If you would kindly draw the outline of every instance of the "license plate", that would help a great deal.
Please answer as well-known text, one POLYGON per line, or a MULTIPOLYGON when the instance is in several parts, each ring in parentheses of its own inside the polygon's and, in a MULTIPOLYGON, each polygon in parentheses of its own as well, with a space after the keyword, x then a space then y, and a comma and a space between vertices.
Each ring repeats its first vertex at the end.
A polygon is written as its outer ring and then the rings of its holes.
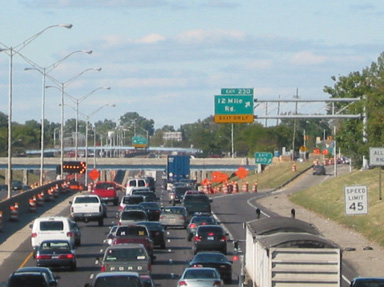
POLYGON ((212 236, 210 236, 206 239, 210 240, 214 240, 214 237, 212 236))

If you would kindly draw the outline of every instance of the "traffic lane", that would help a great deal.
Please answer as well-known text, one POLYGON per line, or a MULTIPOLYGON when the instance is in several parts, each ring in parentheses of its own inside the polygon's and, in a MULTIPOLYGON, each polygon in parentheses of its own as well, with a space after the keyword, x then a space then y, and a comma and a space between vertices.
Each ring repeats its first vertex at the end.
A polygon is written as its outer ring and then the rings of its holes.
MULTIPOLYGON (((187 233, 186 229, 167 229, 167 236, 168 240, 167 245, 167 251, 161 251, 159 250, 155 251, 157 258, 153 267, 153 277, 156 283, 160 283, 161 286, 176 286, 177 280, 194 256, 192 246, 193 248, 193 242, 187 241, 187 233)), ((232 284, 228 284, 227 286, 238 285, 238 278, 240 274, 240 261, 236 260, 233 264, 232 284)), ((232 240, 231 242, 229 235, 228 238, 227 248, 228 248, 227 256, 229 260, 233 260, 233 256, 238 254, 234 253, 232 240)), ((212 210, 214 214, 222 212, 222 210, 230 210, 224 208, 219 204, 215 206, 215 198, 212 203, 212 210)), ((162 202, 165 206, 169 205, 168 191, 164 191, 160 196, 162 198, 162 202)), ((242 230, 242 224, 236 217, 235 213, 233 221, 237 222, 238 230, 242 230)), ((226 225, 232 223, 229 221, 220 223, 226 230, 230 230, 226 225)))

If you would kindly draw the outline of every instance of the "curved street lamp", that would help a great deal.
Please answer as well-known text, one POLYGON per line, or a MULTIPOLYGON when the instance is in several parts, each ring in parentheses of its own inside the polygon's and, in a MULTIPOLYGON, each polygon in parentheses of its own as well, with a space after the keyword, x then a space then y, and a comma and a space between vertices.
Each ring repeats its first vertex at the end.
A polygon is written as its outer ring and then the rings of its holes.
POLYGON ((35 70, 43 75, 42 92, 41 115, 41 137, 40 141, 41 145, 40 164, 40 185, 44 184, 43 183, 44 160, 44 137, 45 105, 45 94, 46 78, 50 72, 72 55, 78 53, 82 53, 91 54, 93 50, 78 50, 70 53, 58 61, 54 63, 49 66, 41 68, 26 57, 22 56, 26 61, 32 65, 32 68, 24 68, 25 71, 31 70, 35 70))
POLYGON ((65 82, 60 82, 57 80, 51 77, 49 78, 52 80, 56 83, 56 86, 45 86, 45 88, 55 88, 60 90, 61 92, 61 130, 60 141, 61 141, 60 145, 61 145, 60 149, 61 157, 60 161, 61 167, 61 177, 63 176, 63 172, 64 152, 64 107, 65 103, 64 102, 65 88, 73 81, 88 71, 93 71, 91 70, 100 71, 103 69, 101 68, 88 68, 71 78, 65 82))
POLYGON ((59 24, 57 25, 52 25, 45 28, 39 32, 33 35, 21 43, 13 47, 9 47, 1 42, 0 43, 4 48, 0 48, 0 52, 5 52, 9 57, 9 100, 8 123, 8 167, 7 176, 8 193, 7 195, 9 199, 13 195, 11 194, 12 186, 11 188, 12 180, 12 109, 13 87, 13 56, 16 54, 21 55, 19 52, 35 39, 47 30, 51 28, 57 27, 61 27, 69 29, 74 25, 70 24, 59 24))
POLYGON ((76 115, 75 134, 75 160, 79 159, 78 158, 78 126, 79 108, 79 104, 82 102, 91 95, 97 91, 102 89, 106 90, 110 90, 112 88, 110 87, 99 87, 84 95, 83 97, 77 98, 70 96, 72 95, 66 94, 76 105, 76 115))

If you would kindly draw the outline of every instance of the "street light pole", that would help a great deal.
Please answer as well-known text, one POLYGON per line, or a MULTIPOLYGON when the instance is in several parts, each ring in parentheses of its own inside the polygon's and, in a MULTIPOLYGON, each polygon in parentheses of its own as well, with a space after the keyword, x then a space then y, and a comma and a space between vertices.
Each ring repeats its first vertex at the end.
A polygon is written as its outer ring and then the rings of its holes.
POLYGON ((79 50, 71 53, 66 56, 58 61, 47 67, 40 68, 39 66, 27 58, 23 56, 24 59, 34 67, 32 68, 25 68, 24 70, 28 71, 29 70, 35 70, 42 74, 43 76, 42 94, 41 113, 41 144, 40 167, 40 185, 43 185, 44 160, 44 136, 45 108, 45 94, 46 78, 50 72, 65 60, 75 53, 79 53, 80 52, 90 54, 92 53, 92 50, 79 50))
POLYGON ((63 180, 63 173, 64 153, 64 108, 65 100, 64 102, 65 89, 67 85, 68 85, 74 80, 85 73, 85 72, 93 70, 100 71, 103 69, 101 68, 88 68, 65 82, 60 82, 55 79, 51 77, 49 78, 52 80, 58 85, 56 86, 46 86, 46 88, 55 88, 60 90, 61 92, 61 132, 60 139, 61 143, 60 147, 61 159, 60 157, 61 171, 61 177, 63 180))
MULTIPOLYGON (((109 106, 114 107, 115 107, 115 104, 105 104, 97 109, 93 112, 88 115, 86 115, 84 116, 86 120, 86 138, 85 157, 85 161, 88 168, 88 129, 89 121, 90 117, 91 117, 105 107, 109 106)), ((89 186, 88 185, 88 173, 86 170, 85 175, 85 187, 89 186)))
POLYGON ((80 98, 75 98, 67 94, 66 94, 76 105, 76 114, 75 133, 75 160, 79 159, 78 158, 78 127, 79 109, 79 104, 82 102, 91 95, 97 91, 101 89, 109 90, 112 88, 110 87, 98 87, 90 92, 84 96, 80 98))
POLYGON ((52 25, 45 28, 39 32, 33 35, 29 38, 23 42, 13 47, 9 47, 6 45, 0 42, 0 44, 6 48, 0 48, 0 52, 4 52, 8 54, 10 59, 9 62, 9 99, 8 122, 8 161, 7 180, 8 190, 7 197, 11 199, 12 193, 11 194, 12 186, 12 128, 12 109, 13 87, 13 56, 16 54, 21 55, 19 52, 35 39, 47 30, 51 28, 57 27, 61 27, 69 29, 74 25, 71 24, 60 24, 56 25, 52 25))

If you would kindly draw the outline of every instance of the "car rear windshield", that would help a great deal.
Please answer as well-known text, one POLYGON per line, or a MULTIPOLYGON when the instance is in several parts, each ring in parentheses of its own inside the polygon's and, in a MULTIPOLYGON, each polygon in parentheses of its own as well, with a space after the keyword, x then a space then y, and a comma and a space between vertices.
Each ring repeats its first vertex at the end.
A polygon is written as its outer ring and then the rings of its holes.
POLYGON ((112 183, 97 183, 95 187, 97 189, 114 189, 115 187, 116 186, 112 183))
POLYGON ((184 214, 185 212, 185 210, 180 208, 164 208, 163 210, 162 208, 162 213, 169 214, 184 214))
POLYGON ((142 196, 136 196, 132 197, 124 197, 123 200, 123 204, 136 204, 144 201, 144 197, 142 196))
POLYGON ((209 226, 203 226, 198 229, 198 234, 202 235, 206 235, 210 233, 220 234, 224 234, 223 229, 221 227, 209 226))
POLYGON ((135 220, 137 221, 142 220, 146 220, 146 216, 144 212, 140 212, 131 211, 127 212, 123 212, 121 215, 121 219, 124 220, 135 220))
POLYGON ((123 248, 113 249, 113 248, 108 250, 104 260, 107 261, 123 261, 130 260, 128 261, 137 260, 145 260, 147 259, 144 247, 142 248, 127 248, 121 249, 123 248))
POLYGON ((132 180, 130 181, 129 182, 129 186, 132 187, 136 187, 134 186, 140 187, 144 187, 145 185, 145 181, 143 180, 132 180), (137 181, 137 185, 136 183, 137 181))
POLYGON ((49 286, 46 283, 45 279, 42 274, 36 275, 31 275, 23 274, 21 275, 13 276, 10 278, 7 286, 12 287, 21 287, 19 286, 26 287, 34 287, 38 286, 47 287, 49 286))
POLYGON ((97 278, 96 283, 95 281, 94 287, 117 287, 121 286, 128 287, 139 287, 141 286, 140 281, 137 277, 133 276, 115 275, 117 276, 109 276, 101 277, 97 278))
POLYGON ((147 230, 144 226, 132 226, 126 227, 128 226, 121 226, 123 227, 119 227, 116 232, 116 236, 146 236, 148 235, 147 230))
POLYGON ((61 221, 41 221, 40 224, 40 230, 43 231, 60 231, 64 229, 64 223, 61 221))
POLYGON ((99 203, 99 202, 98 198, 94 196, 89 196, 91 197, 78 197, 76 198, 74 203, 76 204, 89 203, 99 203))
POLYGON ((209 197, 204 194, 189 194, 184 197, 184 202, 209 202, 209 197))

